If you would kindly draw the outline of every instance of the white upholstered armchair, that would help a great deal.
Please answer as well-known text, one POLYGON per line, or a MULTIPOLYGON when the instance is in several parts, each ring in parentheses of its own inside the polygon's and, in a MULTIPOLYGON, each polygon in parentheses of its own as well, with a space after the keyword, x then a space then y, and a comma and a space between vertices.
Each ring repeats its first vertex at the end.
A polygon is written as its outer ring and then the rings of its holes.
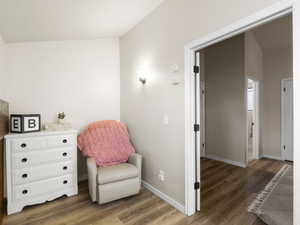
POLYGON ((88 181, 90 198, 94 202, 96 201, 100 204, 102 204, 129 196, 134 195, 139 193, 141 185, 142 156, 134 152, 129 158, 128 162, 116 165, 105 167, 97 167, 95 160, 92 158, 87 158, 88 181))

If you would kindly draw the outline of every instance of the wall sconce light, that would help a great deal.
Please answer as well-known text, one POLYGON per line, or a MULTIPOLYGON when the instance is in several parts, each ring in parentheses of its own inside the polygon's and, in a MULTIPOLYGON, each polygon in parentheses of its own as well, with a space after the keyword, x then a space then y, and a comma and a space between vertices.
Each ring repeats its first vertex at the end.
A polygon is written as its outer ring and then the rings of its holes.
POLYGON ((143 84, 146 84, 146 78, 142 77, 139 77, 139 81, 143 84))

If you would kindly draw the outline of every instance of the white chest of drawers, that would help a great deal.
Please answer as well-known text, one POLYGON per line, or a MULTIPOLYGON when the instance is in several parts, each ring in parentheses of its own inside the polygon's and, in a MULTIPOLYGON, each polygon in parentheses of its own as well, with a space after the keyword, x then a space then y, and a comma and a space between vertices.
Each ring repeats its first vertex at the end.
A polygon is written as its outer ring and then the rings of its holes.
POLYGON ((77 131, 71 129, 70 131, 52 132, 43 132, 24 134, 10 134, 5 137, 6 190, 7 198, 7 215, 22 211, 24 206, 41 203, 55 199, 63 195, 71 196, 78 194, 77 173, 77 131))

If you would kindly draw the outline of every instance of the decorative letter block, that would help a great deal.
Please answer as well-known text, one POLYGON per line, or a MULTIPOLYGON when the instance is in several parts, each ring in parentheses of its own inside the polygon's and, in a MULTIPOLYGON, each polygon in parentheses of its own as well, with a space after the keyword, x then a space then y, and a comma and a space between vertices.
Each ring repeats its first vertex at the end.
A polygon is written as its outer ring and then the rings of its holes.
POLYGON ((41 125, 40 115, 38 114, 31 114, 27 115, 23 114, 12 114, 10 117, 10 132, 13 133, 23 133, 36 132, 40 131, 41 125))

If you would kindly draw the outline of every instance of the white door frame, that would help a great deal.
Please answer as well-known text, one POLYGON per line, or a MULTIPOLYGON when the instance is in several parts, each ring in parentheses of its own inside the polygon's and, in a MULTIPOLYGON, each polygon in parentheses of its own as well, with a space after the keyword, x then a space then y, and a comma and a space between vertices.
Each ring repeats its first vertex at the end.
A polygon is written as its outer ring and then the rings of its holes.
MULTIPOLYGON (((248 85, 248 79, 252 79, 250 80, 254 81, 254 94, 255 92, 254 99, 254 104, 255 104, 253 112, 253 120, 255 125, 254 128, 253 146, 253 153, 254 159, 259 159, 260 157, 259 147, 260 143, 260 84, 259 80, 258 80, 252 76, 248 76, 250 75, 246 76, 246 81, 248 85)), ((248 156, 248 114, 247 116, 247 130, 246 135, 247 133, 247 138, 246 147, 247 145, 246 152, 246 161, 245 165, 248 165, 249 161, 248 156)), ((248 113, 248 93, 246 95, 247 101, 246 108, 247 106, 246 113, 248 113)), ((248 92, 248 88, 246 85, 246 92, 248 92)))
POLYGON ((284 131, 283 127, 284 117, 284 100, 285 102, 283 87, 284 89, 284 82, 287 81, 293 81, 293 78, 285 78, 281 80, 281 156, 282 160, 285 160, 284 154, 285 156, 284 150, 284 146, 283 148, 284 142, 284 134, 283 136, 284 131))
MULTIPOLYGON (((294 60, 298 55, 300 59, 300 32, 295 32, 298 25, 300 28, 300 21, 297 21, 300 17, 300 4, 295 8, 299 7, 299 12, 293 9, 293 0, 282 0, 256 13, 255 13, 219 30, 200 39, 193 41, 185 46, 185 211, 187 215, 192 215, 196 212, 195 201, 196 203, 194 186, 195 178, 195 137, 193 128, 195 115, 195 89, 194 85, 195 77, 193 74, 193 68, 195 60, 195 52, 209 46, 234 36, 253 28, 293 12, 294 24, 293 22, 294 38, 294 60), (296 40, 299 44, 295 45, 296 40), (299 13, 299 18, 297 14, 299 13)), ((294 76, 296 76, 298 71, 300 77, 300 65, 298 69, 294 62, 294 76)), ((300 115, 299 118, 299 126, 296 128, 300 130, 300 115)), ((300 90, 298 95, 300 100, 300 90)), ((295 99, 297 99, 297 94, 295 94, 295 99)), ((300 193, 299 195, 299 205, 300 203, 300 193)), ((300 220, 300 210, 299 212, 299 222, 300 220)), ((300 148, 300 140, 298 144, 300 148)), ((300 106, 299 108, 299 114, 300 112, 300 106)), ((294 215, 298 215, 295 212, 294 215)), ((300 80, 299 85, 300 87, 300 80)), ((300 182, 300 175, 299 180, 300 182)))
MULTIPOLYGON (((201 85, 200 78, 200 70, 199 73, 195 72, 194 73, 195 80, 194 87, 195 93, 196 99, 195 97, 195 102, 198 102, 198 104, 196 103, 195 113, 194 124, 200 124, 201 122, 201 113, 200 109, 201 107, 199 103, 201 102, 201 93, 200 89, 201 89, 200 83, 201 85)), ((201 153, 201 140, 200 133, 202 132, 196 132, 195 130, 194 134, 195 140, 196 140, 195 145, 194 157, 196 165, 195 168, 195 176, 194 180, 199 181, 200 184, 200 173, 201 167, 200 163, 201 153)), ((199 211, 200 209, 200 189, 195 190, 195 197, 197 201, 195 205, 197 207, 196 210, 199 211)), ((200 52, 195 52, 195 61, 194 65, 201 67, 200 66, 201 56, 200 52)))

